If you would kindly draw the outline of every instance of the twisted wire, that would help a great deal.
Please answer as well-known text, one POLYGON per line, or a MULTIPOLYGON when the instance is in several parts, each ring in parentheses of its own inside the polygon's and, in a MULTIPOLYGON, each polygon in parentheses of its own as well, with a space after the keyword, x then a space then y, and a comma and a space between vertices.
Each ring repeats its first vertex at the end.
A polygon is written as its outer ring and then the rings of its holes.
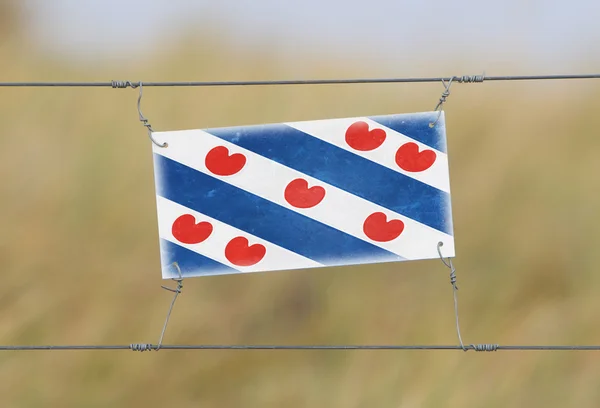
POLYGON ((457 293, 458 289, 457 284, 456 270, 454 267, 450 258, 446 261, 443 256, 441 250, 442 245, 443 247, 443 242, 439 241, 437 246, 437 250, 440 258, 443 263, 446 267, 450 269, 450 282, 452 286, 453 290, 455 320, 457 336, 459 341, 460 347, 465 351, 469 350, 464 346, 460 330, 459 318, 458 305, 457 293))
POLYGON ((182 291, 183 285, 183 279, 182 272, 177 262, 173 263, 173 264, 176 269, 178 273, 178 278, 172 280, 177 281, 177 287, 174 289, 164 286, 160 286, 164 289, 169 291, 174 292, 174 295, 168 311, 160 337, 156 350, 160 350, 162 343, 170 318, 174 305, 179 295, 182 291))
MULTIPOLYGON (((148 120, 143 114, 141 108, 141 103, 143 95, 143 85, 141 81, 133 87, 139 86, 139 94, 137 102, 137 107, 138 111, 139 119, 143 126, 147 128, 147 132, 148 136, 152 142, 154 144, 159 147, 164 148, 169 146, 166 142, 162 144, 159 143, 154 139, 153 134, 154 130, 153 130, 151 125, 148 120)), ((131 85, 130 81, 112 81, 118 87, 123 86, 124 88, 127 84, 131 85)))
POLYGON ((149 351, 157 348, 151 344, 143 344, 139 343, 141 344, 132 344, 128 347, 133 351, 138 351, 140 352, 149 351))
POLYGON ((471 345, 472 349, 478 352, 493 352, 498 350, 499 346, 500 345, 494 344, 478 344, 476 345, 471 345))
POLYGON ((485 74, 481 75, 477 75, 469 76, 467 75, 459 77, 454 77, 454 81, 460 83, 479 83, 483 82, 486 78, 485 79, 485 74))
MULTIPOLYGON (((444 85, 445 89, 442 94, 440 98, 438 103, 435 108, 434 111, 438 111, 438 113, 437 117, 435 121, 429 124, 430 128, 433 128, 438 122, 440 118, 442 113, 442 109, 441 108, 442 106, 446 101, 450 94, 450 89, 452 82, 455 78, 453 76, 446 84, 446 81, 442 80, 442 84, 444 85)), ((470 77, 461 77, 461 79, 470 79, 470 77)))
POLYGON ((124 89, 130 87, 134 89, 141 85, 141 81, 140 83, 134 83, 130 81, 122 81, 114 80, 111 82, 112 88, 124 89))

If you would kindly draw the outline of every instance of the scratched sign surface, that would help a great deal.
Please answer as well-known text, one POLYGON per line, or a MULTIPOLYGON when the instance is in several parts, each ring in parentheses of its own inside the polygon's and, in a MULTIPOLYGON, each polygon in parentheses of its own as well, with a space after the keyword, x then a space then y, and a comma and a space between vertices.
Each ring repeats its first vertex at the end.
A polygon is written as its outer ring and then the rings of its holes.
POLYGON ((439 116, 436 112, 336 119, 197 130, 156 132, 152 135, 158 143, 168 142, 168 147, 153 146, 158 219, 163 279, 177 277, 173 263, 177 263, 185 277, 389 262, 438 258, 437 244, 443 242, 443 256, 454 257, 454 249, 448 161, 446 146, 445 119, 443 113, 434 128, 428 125, 439 116))

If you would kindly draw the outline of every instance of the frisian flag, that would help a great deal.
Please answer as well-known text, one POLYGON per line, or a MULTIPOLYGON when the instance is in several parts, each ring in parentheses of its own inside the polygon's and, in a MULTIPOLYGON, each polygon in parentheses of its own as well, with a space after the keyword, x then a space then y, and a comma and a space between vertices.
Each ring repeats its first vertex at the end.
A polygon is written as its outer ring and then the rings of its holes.
POLYGON ((168 142, 168 147, 153 146, 158 221, 163 279, 176 278, 178 274, 173 266, 176 261, 184 277, 285 270, 430 259, 438 257, 438 243, 442 241, 444 257, 455 256, 444 112, 434 126, 429 125, 438 118, 439 111, 408 114, 335 119, 196 130, 156 132, 152 135, 158 143, 168 142))

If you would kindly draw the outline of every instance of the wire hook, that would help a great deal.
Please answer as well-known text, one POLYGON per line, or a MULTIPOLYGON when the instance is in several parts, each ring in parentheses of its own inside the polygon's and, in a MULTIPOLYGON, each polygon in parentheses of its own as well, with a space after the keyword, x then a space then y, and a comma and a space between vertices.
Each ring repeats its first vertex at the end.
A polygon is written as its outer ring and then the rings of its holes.
POLYGON ((171 288, 161 285, 162 288, 169 291, 174 292, 174 296, 172 301, 167 315, 165 321, 161 334, 159 341, 155 349, 156 351, 160 350, 166 329, 176 300, 178 296, 182 291, 183 285, 183 278, 181 270, 177 262, 174 262, 173 264, 177 270, 179 278, 173 278, 171 279, 177 282, 177 286, 175 289, 171 288))
POLYGON ((446 261, 443 256, 441 250, 442 245, 443 247, 443 242, 439 241, 437 246, 437 250, 440 258, 443 263, 446 267, 450 269, 450 282, 452 286, 453 290, 454 305, 455 317, 455 321, 457 334, 460 345, 464 352, 468 350, 468 348, 464 346, 460 330, 459 318, 457 293, 458 289, 456 282, 456 271, 454 267, 450 258, 446 261))
POLYGON ((162 144, 158 143, 152 136, 153 130, 150 123, 148 123, 148 119, 144 117, 144 116, 141 110, 141 102, 143 94, 143 85, 140 80, 139 85, 139 95, 137 103, 137 107, 139 115, 139 119, 142 123, 147 129, 150 140, 156 145, 163 148, 167 147, 169 145, 166 142, 162 144))
POLYGON ((444 79, 441 79, 443 85, 444 85, 445 89, 440 98, 438 103, 435 108, 434 111, 438 111, 438 115, 435 121, 429 124, 429 127, 432 128, 436 125, 439 120, 441 116, 442 110, 442 106, 446 101, 446 100, 450 94, 450 87, 455 77, 451 77, 447 84, 444 79))

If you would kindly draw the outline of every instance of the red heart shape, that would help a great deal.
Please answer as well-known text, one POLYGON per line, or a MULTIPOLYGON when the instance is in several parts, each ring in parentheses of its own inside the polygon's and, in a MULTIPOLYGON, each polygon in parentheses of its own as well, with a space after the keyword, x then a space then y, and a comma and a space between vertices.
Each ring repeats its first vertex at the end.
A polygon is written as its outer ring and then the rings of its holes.
POLYGON ((237 153, 230 156, 229 151, 225 146, 219 146, 210 150, 206 156, 205 160, 205 164, 208 170, 217 175, 224 176, 232 175, 240 171, 245 166, 246 158, 243 154, 237 153))
POLYGON ((401 146, 396 153, 395 160, 398 166, 405 171, 414 172, 418 172, 425 171, 433 165, 436 159, 436 153, 432 150, 424 150, 420 153, 417 143, 410 142, 401 146))
POLYGON ((212 224, 204 221, 197 224, 194 216, 190 214, 186 214, 177 218, 172 225, 172 235, 179 241, 186 244, 196 244, 204 241, 210 236, 213 230, 212 224))
POLYGON ((298 208, 310 208, 315 206, 322 201, 326 193, 324 188, 319 186, 314 186, 308 189, 308 182, 301 177, 290 182, 285 189, 284 196, 287 202, 291 205, 298 208))
POLYGON ((264 257, 266 253, 266 248, 260 244, 256 244, 249 246, 248 240, 244 237, 238 236, 240 237, 233 238, 227 245, 225 249, 225 256, 231 263, 237 266, 251 266, 261 261, 264 257))
POLYGON ((374 129, 369 132, 369 125, 362 120, 351 125, 346 131, 345 136, 346 143, 353 149, 361 151, 369 151, 380 147, 386 138, 386 132, 382 129, 374 129))
POLYGON ((393 220, 387 221, 387 218, 385 214, 381 212, 376 212, 367 217, 363 225, 363 230, 366 236, 374 241, 383 242, 387 242, 395 239, 404 231, 404 223, 400 220, 393 220))

